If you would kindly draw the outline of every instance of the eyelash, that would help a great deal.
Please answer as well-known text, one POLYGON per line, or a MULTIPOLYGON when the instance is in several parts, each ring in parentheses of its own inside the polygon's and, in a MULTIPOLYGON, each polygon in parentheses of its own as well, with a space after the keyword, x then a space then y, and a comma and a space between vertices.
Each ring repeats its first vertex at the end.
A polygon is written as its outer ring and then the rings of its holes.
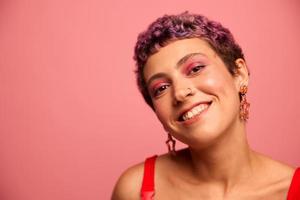
MULTIPOLYGON (((168 88, 165 88, 171 86, 167 83, 165 83, 160 86, 154 89, 153 90, 152 95, 153 93, 153 97, 157 97, 158 96, 166 89, 168 88)), ((192 67, 190 67, 187 71, 187 75, 194 75, 200 72, 202 69, 202 68, 206 67, 203 65, 196 65, 192 67), (194 69, 198 69, 194 72, 193 71, 194 69)))
POLYGON ((168 87, 170 85, 166 83, 165 83, 160 86, 152 90, 154 91, 152 93, 154 97, 156 97, 160 95, 165 89, 168 89, 164 87, 168 87))
POLYGON ((205 67, 204 65, 196 65, 192 67, 187 70, 187 75, 192 75, 196 74, 201 71, 201 69, 205 67), (197 71, 193 72, 194 69, 197 69, 197 71))

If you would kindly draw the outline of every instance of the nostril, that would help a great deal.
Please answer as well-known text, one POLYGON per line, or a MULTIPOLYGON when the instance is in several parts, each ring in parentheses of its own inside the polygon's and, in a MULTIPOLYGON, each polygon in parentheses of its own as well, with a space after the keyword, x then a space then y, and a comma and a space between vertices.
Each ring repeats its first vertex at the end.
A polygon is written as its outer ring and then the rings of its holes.
POLYGON ((189 88, 177 89, 179 90, 175 91, 175 95, 174 95, 176 100, 178 101, 182 101, 188 96, 189 96, 193 95, 193 91, 192 89, 188 87, 189 88))

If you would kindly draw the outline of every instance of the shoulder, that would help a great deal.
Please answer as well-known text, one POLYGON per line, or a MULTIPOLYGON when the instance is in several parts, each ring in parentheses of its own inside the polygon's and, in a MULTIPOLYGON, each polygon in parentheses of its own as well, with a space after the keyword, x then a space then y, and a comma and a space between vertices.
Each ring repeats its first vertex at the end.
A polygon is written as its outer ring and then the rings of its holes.
MULTIPOLYGON (((144 172, 144 163, 146 162, 141 162, 129 168, 122 173, 117 182, 114 188, 111 200, 139 200, 140 198, 140 194, 142 183, 144 172)), ((168 167, 172 161, 171 157, 167 154, 163 154, 165 155, 161 155, 157 156, 155 166, 155 174, 160 174, 159 176, 164 174, 165 169, 168 169, 168 167)))
POLYGON ((273 175, 277 175, 280 177, 291 177, 292 176, 296 169, 296 168, 287 164, 269 157, 269 156, 264 155, 259 153, 258 156, 259 154, 260 159, 265 167, 267 174, 273 175))
POLYGON ((137 164, 129 168, 121 174, 114 188, 112 196, 112 200, 136 200, 140 199, 140 191, 143 177, 144 167, 144 162, 137 164))
POLYGON ((293 176, 295 172, 296 168, 293 167, 280 161, 275 160, 267 156, 260 154, 259 156, 262 163, 263 168, 259 171, 260 179, 263 184, 265 189, 268 190, 276 196, 285 196, 287 193, 291 183, 293 176))
POLYGON ((259 158, 262 164, 263 168, 264 169, 260 171, 263 173, 264 177, 266 177, 270 180, 288 180, 287 182, 291 180, 296 169, 296 168, 293 167, 287 164, 269 157, 269 156, 264 155, 259 153, 259 158))

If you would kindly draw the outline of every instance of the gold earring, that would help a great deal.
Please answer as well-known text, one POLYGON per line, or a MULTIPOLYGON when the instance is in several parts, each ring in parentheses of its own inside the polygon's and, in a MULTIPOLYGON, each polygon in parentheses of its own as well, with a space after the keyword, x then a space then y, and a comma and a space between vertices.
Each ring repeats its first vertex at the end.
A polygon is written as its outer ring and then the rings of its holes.
POLYGON ((250 104, 247 100, 246 95, 248 88, 246 85, 242 85, 244 86, 241 86, 239 94, 240 94, 240 101, 241 99, 240 106, 240 119, 245 120, 243 121, 247 121, 249 118, 249 112, 250 104))
POLYGON ((175 144, 176 146, 176 139, 175 141, 169 132, 168 134, 168 138, 166 142, 167 148, 168 146, 168 152, 172 155, 176 155, 175 144))

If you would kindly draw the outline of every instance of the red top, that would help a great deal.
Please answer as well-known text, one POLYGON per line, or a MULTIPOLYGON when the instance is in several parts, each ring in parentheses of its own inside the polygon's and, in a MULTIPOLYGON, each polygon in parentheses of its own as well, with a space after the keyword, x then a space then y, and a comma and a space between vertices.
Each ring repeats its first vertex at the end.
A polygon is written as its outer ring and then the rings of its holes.
POLYGON ((141 200, 153 200, 154 198, 154 174, 155 162, 157 155, 155 155, 151 157, 146 159, 144 166, 144 174, 141 191, 141 200))
MULTIPOLYGON (((141 191, 141 200, 153 200, 154 198, 154 183, 155 161, 158 155, 154 155, 154 156, 147 158, 144 165, 144 174, 141 191)), ((300 200, 300 168, 297 168, 294 173, 291 184, 289 188, 287 199, 288 200, 300 200)))
POLYGON ((293 176, 293 177, 289 190, 287 200, 300 200, 300 168, 297 168, 293 176))

